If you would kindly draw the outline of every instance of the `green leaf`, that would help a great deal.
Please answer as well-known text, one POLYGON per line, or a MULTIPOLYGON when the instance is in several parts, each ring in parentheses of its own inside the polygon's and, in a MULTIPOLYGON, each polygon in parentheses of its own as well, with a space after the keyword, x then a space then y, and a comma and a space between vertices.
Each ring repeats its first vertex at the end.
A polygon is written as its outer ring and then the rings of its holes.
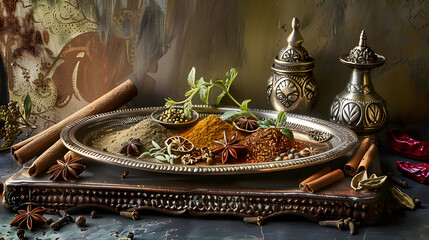
POLYGON ((197 82, 197 87, 201 87, 202 85, 206 84, 206 83, 203 78, 202 76, 197 82))
POLYGON ((206 86, 201 86, 199 92, 200 97, 201 101, 205 102, 205 99, 208 89, 206 86))
POLYGON ((281 132, 292 141, 294 140, 294 136, 292 131, 288 129, 283 128, 279 130, 281 131, 279 132, 281 132))
POLYGON ((216 78, 215 83, 221 83, 223 86, 224 82, 222 79, 217 79, 216 78))
POLYGON ((285 123, 287 118, 287 113, 283 111, 281 112, 277 115, 277 121, 276 126, 277 128, 285 123))
POLYGON ((167 149, 167 151, 168 155, 172 155, 172 144, 168 144, 167 149))
POLYGON ((240 108, 240 110, 245 111, 243 110, 248 110, 248 103, 252 100, 250 99, 246 99, 248 100, 244 100, 241 105, 240 108))
POLYGON ((158 161, 159 160, 163 162, 166 162, 168 160, 164 157, 166 156, 157 156, 155 157, 158 161))
POLYGON ((192 105, 191 101, 186 101, 188 102, 185 102, 183 106, 184 112, 184 114, 187 119, 191 119, 192 117, 192 105))
POLYGON ((28 120, 30 116, 32 107, 32 104, 30 96, 27 94, 24 100, 24 116, 25 120, 28 120))
POLYGON ((160 145, 156 143, 156 142, 152 140, 152 145, 156 148, 157 148, 161 149, 160 145))
POLYGON ((237 69, 233 68, 229 70, 226 74, 226 80, 225 84, 228 88, 228 90, 230 86, 236 77, 238 73, 237 69))
POLYGON ((262 128, 269 128, 269 125, 266 125, 266 121, 259 120, 258 122, 257 120, 258 125, 262 128))
POLYGON ((222 120, 226 120, 230 118, 240 112, 236 110, 230 110, 228 111, 227 111, 220 116, 220 117, 222 120))
POLYGON ((225 95, 227 93, 223 92, 217 97, 215 105, 219 105, 222 99, 225 95))
POLYGON ((192 67, 192 68, 188 75, 188 80, 187 78, 189 86, 191 86, 193 89, 195 86, 195 71, 196 73, 195 67, 192 67))
POLYGON ((205 94, 204 101, 204 102, 207 106, 209 103, 208 104, 209 99, 209 95, 210 89, 211 89, 213 85, 209 85, 207 88, 207 90, 205 94))

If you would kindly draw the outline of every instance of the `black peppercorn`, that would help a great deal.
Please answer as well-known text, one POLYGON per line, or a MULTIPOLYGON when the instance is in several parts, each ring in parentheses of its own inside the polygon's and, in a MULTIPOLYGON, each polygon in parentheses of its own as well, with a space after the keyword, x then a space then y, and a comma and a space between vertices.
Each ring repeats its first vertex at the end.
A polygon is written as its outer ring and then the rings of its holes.
POLYGON ((20 239, 24 239, 25 237, 25 233, 24 229, 18 229, 17 233, 17 237, 20 239))
POLYGON ((127 234, 127 238, 131 239, 132 240, 134 239, 134 235, 133 232, 128 232, 127 234))

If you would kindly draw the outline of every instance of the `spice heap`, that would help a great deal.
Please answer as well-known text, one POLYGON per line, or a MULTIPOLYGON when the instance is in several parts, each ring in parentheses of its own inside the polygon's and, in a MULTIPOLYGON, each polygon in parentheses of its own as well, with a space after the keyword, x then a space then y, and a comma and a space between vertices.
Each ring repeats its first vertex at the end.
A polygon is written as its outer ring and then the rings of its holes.
POLYGON ((122 147, 122 143, 131 139, 140 139, 140 143, 142 146, 139 150, 139 152, 148 151, 152 146, 152 140, 158 143, 162 143, 170 136, 174 135, 174 131, 166 128, 160 124, 155 122, 150 119, 146 119, 129 128, 110 132, 104 134, 100 134, 94 138, 93 138, 91 142, 92 146, 98 149, 103 149, 109 152, 115 153, 119 153, 122 147))
POLYGON ((273 128, 266 128, 264 129, 260 129, 251 135, 245 138, 242 143, 249 146, 248 151, 246 158, 246 163, 253 163, 273 161, 283 153, 287 152, 293 148, 299 151, 303 149, 303 147, 299 146, 296 142, 292 141, 287 137, 279 131, 273 128))
MULTIPOLYGON (((217 145, 213 141, 225 138, 224 137, 224 131, 228 137, 236 131, 234 127, 225 121, 214 115, 209 115, 208 117, 200 121, 195 125, 189 129, 179 135, 183 136, 194 144, 196 148, 209 147, 211 148, 217 145)), ((238 140, 241 140, 246 136, 239 132, 238 136, 238 140)))

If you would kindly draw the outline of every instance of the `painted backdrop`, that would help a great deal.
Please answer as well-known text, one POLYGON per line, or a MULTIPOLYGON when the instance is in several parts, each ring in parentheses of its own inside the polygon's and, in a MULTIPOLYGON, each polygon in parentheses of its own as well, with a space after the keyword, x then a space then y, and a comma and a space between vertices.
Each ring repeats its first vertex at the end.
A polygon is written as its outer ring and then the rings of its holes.
POLYGON ((416 121, 429 118, 429 4, 428 0, 379 1, 363 0, 359 1, 291 0, 286 1, 230 0, 203 1, 193 0, 70 0, 66 1, 60 0, 2 0, 0 4, 0 49, 6 70, 10 99, 22 101, 28 93, 33 101, 33 120, 42 128, 52 125, 111 89, 125 79, 131 78, 139 88, 139 95, 133 102, 134 106, 162 105, 164 97, 181 98, 186 89, 186 76, 193 65, 197 68, 197 77, 203 76, 207 79, 221 77, 231 67, 237 67, 240 73, 231 90, 240 99, 252 98, 251 108, 271 108, 266 99, 266 87, 273 58, 286 43, 292 17, 297 16, 301 24, 300 30, 304 39, 303 45, 315 60, 314 76, 319 87, 319 96, 312 115, 328 119, 329 107, 336 94, 344 89, 351 70, 338 62, 338 57, 357 45, 360 32, 364 28, 368 37, 368 45, 376 52, 386 57, 386 63, 372 72, 373 83, 377 92, 387 101, 392 121, 416 121))

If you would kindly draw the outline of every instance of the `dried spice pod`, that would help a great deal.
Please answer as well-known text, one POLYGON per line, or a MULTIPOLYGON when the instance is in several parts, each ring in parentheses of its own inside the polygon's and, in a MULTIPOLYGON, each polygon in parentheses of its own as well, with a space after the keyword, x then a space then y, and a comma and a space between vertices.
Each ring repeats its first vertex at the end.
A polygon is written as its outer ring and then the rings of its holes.
POLYGON ((124 142, 121 144, 121 148, 119 152, 128 156, 130 156, 139 152, 139 150, 142 146, 141 142, 140 144, 140 139, 136 139, 130 138, 129 140, 124 142))
POLYGON ((45 208, 41 207, 39 207, 34 209, 33 210, 31 205, 29 205, 28 204, 26 212, 25 210, 18 210, 18 214, 15 218, 10 224, 10 225, 15 226, 19 226, 17 227, 22 228, 27 227, 31 232, 34 226, 42 225, 46 224, 46 219, 42 216, 45 212, 45 208))
POLYGON ((359 186, 360 186, 366 189, 373 189, 381 187, 383 185, 387 178, 387 176, 382 176, 378 177, 374 174, 368 179, 366 179, 359 182, 359 186))
POLYGON ((182 164, 187 165, 192 165, 196 163, 197 161, 193 158, 194 157, 190 155, 192 154, 186 154, 182 156, 181 159, 182 164))
POLYGON ((233 126, 237 129, 241 131, 252 133, 258 130, 260 127, 258 124, 258 119, 251 117, 252 118, 242 117, 233 122, 233 126))
POLYGON ((171 150, 176 152, 185 153, 191 152, 194 148, 194 144, 192 142, 185 138, 180 136, 175 136, 168 138, 165 142, 165 144, 166 146, 171 145, 171 150))
POLYGON ((352 178, 351 185, 352 189, 356 190, 357 191, 362 189, 362 187, 359 183, 362 181, 367 179, 367 172, 365 171, 361 171, 361 172, 357 174, 352 178))
POLYGON ((390 191, 392 196, 396 203, 397 203, 402 207, 407 209, 411 209, 411 210, 415 208, 415 204, 413 200, 405 193, 395 186, 390 189, 390 191))

